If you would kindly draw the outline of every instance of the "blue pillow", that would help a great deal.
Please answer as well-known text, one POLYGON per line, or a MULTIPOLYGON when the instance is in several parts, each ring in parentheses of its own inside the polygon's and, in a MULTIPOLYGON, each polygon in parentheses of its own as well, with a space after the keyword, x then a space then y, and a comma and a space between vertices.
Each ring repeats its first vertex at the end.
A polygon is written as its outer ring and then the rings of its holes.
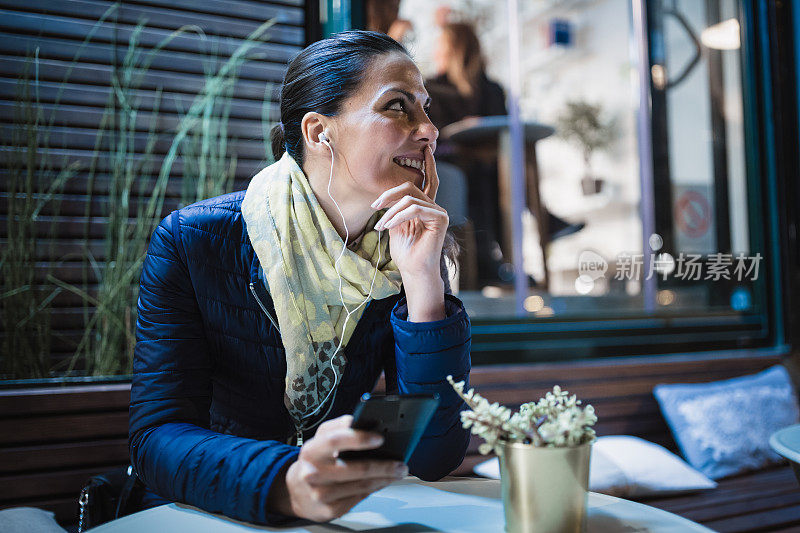
POLYGON ((768 442, 770 435, 776 430, 797 423, 800 418, 796 393, 787 371, 782 365, 776 365, 757 374, 716 382, 696 384, 659 384, 654 389, 654 394, 676 441, 687 462, 713 480, 745 471, 760 468, 770 463, 779 462, 783 459, 771 449, 768 442))

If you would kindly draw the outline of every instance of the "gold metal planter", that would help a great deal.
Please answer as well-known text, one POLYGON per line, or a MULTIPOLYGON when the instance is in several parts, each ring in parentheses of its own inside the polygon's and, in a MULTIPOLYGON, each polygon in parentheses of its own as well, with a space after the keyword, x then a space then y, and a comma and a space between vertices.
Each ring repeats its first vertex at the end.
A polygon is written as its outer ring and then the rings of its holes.
POLYGON ((585 531, 591 444, 561 448, 540 447, 519 443, 502 443, 503 453, 500 459, 501 483, 507 533, 568 533, 585 531))

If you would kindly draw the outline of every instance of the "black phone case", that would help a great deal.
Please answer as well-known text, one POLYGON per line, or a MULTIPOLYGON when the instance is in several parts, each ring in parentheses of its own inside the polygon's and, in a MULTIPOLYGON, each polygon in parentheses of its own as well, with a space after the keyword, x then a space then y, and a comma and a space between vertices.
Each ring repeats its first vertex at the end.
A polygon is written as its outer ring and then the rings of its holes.
POLYGON ((368 450, 346 450, 339 453, 341 459, 385 459, 396 460, 407 463, 423 434, 439 403, 438 395, 401 395, 371 396, 365 393, 354 412, 353 428, 375 432, 383 435, 385 440, 381 447, 368 450))

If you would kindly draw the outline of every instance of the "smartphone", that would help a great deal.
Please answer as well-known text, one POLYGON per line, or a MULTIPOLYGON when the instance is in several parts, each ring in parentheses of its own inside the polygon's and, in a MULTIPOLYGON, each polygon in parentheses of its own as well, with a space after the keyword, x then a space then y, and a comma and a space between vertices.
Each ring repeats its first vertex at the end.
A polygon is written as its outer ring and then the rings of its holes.
POLYGON ((346 450, 339 453, 341 459, 388 459, 401 461, 407 463, 423 434, 439 403, 439 394, 388 395, 376 396, 365 393, 362 397, 353 414, 352 428, 379 433, 384 436, 384 443, 378 448, 366 450, 346 450))

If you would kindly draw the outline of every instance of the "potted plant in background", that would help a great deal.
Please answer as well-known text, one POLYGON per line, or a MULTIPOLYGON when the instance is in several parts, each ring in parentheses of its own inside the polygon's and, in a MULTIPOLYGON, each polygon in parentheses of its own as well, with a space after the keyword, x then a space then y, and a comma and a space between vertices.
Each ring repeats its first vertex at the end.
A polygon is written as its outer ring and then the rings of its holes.
POLYGON ((581 401, 557 385, 540 400, 522 404, 518 413, 496 403, 491 404, 472 389, 464 393, 464 381, 456 383, 448 375, 448 381, 470 408, 461 412, 462 425, 486 441, 479 446, 479 453, 484 454, 494 451, 499 457, 506 530, 510 533, 574 532, 585 531, 591 447, 596 438, 593 426, 597 419, 591 404, 581 408, 581 401))
POLYGON ((582 151, 584 162, 584 175, 581 181, 582 192, 585 196, 602 192, 603 180, 595 176, 591 168, 591 159, 594 152, 608 148, 616 141, 618 134, 616 122, 612 119, 604 120, 602 116, 602 107, 582 101, 572 101, 566 103, 566 111, 557 119, 557 127, 560 138, 576 143, 582 151))

